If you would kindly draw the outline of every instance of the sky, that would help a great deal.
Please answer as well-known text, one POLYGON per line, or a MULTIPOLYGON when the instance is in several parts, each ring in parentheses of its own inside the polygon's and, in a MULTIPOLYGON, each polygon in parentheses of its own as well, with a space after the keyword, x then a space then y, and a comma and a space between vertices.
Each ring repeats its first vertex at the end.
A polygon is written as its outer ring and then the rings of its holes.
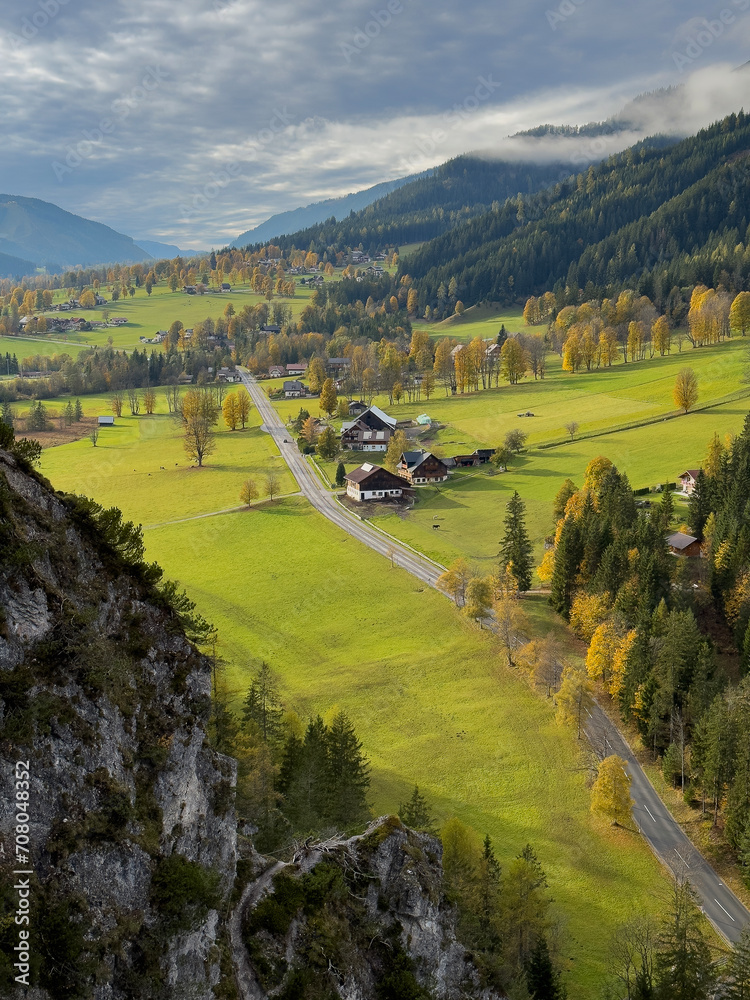
POLYGON ((154 239, 188 248, 220 247, 272 214, 414 173, 471 150, 498 157, 593 159, 657 130, 686 134, 741 106, 750 109, 750 73, 734 72, 748 57, 750 0, 517 0, 513 3, 470 0, 328 0, 327 4, 280 0, 5 0, 0 11, 0 135, 0 189, 5 194, 41 198, 139 239, 154 239), (506 138, 541 123, 578 124, 605 119, 640 94, 666 87, 679 87, 666 100, 640 103, 634 134, 563 144, 506 138))

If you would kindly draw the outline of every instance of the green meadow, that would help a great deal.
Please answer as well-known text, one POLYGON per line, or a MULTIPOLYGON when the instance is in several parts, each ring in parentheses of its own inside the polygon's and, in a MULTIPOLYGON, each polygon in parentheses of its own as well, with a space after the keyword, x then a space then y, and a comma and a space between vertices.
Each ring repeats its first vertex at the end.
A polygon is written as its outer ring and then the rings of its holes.
MULTIPOLYGON (((417 782, 441 821, 454 815, 493 839, 501 863, 506 863, 531 841, 547 872, 565 932, 563 949, 573 997, 598 997, 612 929, 638 908, 657 912, 666 879, 643 842, 633 834, 601 825, 590 813, 586 776, 574 732, 555 723, 551 703, 532 691, 503 665, 494 637, 466 620, 448 601, 332 526, 298 497, 243 512, 145 531, 148 553, 185 586, 200 608, 219 628, 221 653, 228 660, 227 684, 237 708, 260 661, 266 659, 280 675, 285 702, 304 717, 337 706, 351 715, 372 765, 372 803, 374 815, 395 811, 417 782)), ((527 601, 536 632, 559 628, 543 600, 527 601)))
MULTIPOLYGON (((143 347, 139 338, 143 336, 152 337, 159 329, 167 329, 176 320, 181 320, 186 328, 209 317, 215 319, 222 315, 228 303, 232 303, 237 313, 246 305, 254 306, 265 301, 265 296, 252 292, 248 284, 233 285, 231 292, 187 295, 179 291, 171 292, 164 281, 154 286, 150 297, 143 287, 137 289, 134 297, 122 297, 116 302, 108 301, 105 307, 76 311, 72 313, 46 313, 48 317, 60 315, 80 315, 93 322, 103 321, 105 310, 111 317, 125 317, 128 322, 124 326, 99 328, 88 332, 70 334, 67 339, 83 345, 104 346, 111 340, 113 348, 129 350, 143 347)), ((0 338, 0 347, 3 357, 6 350, 17 354, 18 358, 38 353, 51 355, 65 351, 65 346, 54 342, 65 339, 59 333, 32 340, 33 348, 27 349, 31 338, 15 337, 0 338)), ((291 306, 294 317, 298 317, 309 301, 313 293, 312 289, 298 283, 295 297, 272 300, 291 306)), ((104 286, 100 293, 106 298, 110 298, 110 292, 104 286)), ((144 345, 148 350, 161 348, 157 345, 144 345)), ((75 355, 81 348, 77 346, 69 352, 75 355)))
MULTIPOLYGON (((273 471, 279 478, 281 493, 296 492, 296 483, 269 437, 261 431, 257 412, 252 408, 248 427, 231 432, 220 417, 216 435, 216 449, 202 468, 193 467, 184 449, 181 422, 168 415, 165 396, 159 390, 157 412, 153 415, 130 416, 126 404, 114 427, 102 428, 95 449, 87 437, 60 447, 45 449, 42 455, 41 470, 59 490, 87 494, 105 506, 118 506, 128 518, 144 524, 155 524, 240 506, 239 493, 244 479, 255 479, 261 487, 264 474, 273 471)), ((111 413, 107 397, 81 397, 85 417, 111 413)), ((58 400, 49 402, 50 409, 61 407, 58 400)))
MULTIPOLYGON (((217 447, 204 469, 189 469, 178 422, 169 416, 160 390, 158 412, 151 417, 126 415, 101 432, 96 449, 86 439, 43 451, 42 471, 58 489, 87 493, 103 504, 120 506, 128 518, 144 524, 147 553, 186 588, 201 612, 218 626, 230 694, 238 706, 260 661, 265 658, 280 674, 286 704, 304 716, 338 706, 351 714, 372 765, 372 804, 375 815, 395 810, 418 782, 441 821, 453 815, 493 838, 501 862, 506 863, 529 841, 534 845, 547 872, 564 930, 564 948, 571 995, 594 1000, 607 967, 609 935, 636 909, 659 911, 665 878, 645 845, 631 833, 605 826, 590 815, 587 775, 573 731, 555 724, 552 705, 507 670, 492 635, 466 620, 452 604, 324 520, 299 496, 212 517, 200 516, 238 506, 241 481, 274 468, 282 477, 282 493, 297 489, 269 438, 260 431, 255 413, 245 432, 218 428, 217 447)), ((446 562, 455 550, 490 560, 496 551, 504 502, 515 478, 527 477, 522 493, 545 487, 529 510, 540 527, 549 521, 549 502, 563 476, 583 470, 590 441, 529 454, 508 474, 489 477, 483 469, 460 474, 408 517, 384 519, 389 530, 426 549, 439 544, 438 556, 446 562), (442 519, 440 533, 429 529, 435 514, 442 519)), ((574 656, 576 652, 542 597, 526 600, 535 634, 558 630, 574 656)), ((459 420, 462 408, 476 407, 482 397, 441 400, 459 420)), ((108 411, 107 397, 83 397, 86 416, 108 411)), ((502 396, 503 389, 485 395, 486 401, 502 396)))

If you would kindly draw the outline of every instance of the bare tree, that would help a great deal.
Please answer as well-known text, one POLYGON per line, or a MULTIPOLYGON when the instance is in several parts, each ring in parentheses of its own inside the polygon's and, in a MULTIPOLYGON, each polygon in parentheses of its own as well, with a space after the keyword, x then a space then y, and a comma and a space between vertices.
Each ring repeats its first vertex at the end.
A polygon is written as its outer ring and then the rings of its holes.
POLYGON ((89 435, 89 439, 91 440, 93 446, 96 447, 99 436, 100 431, 98 426, 95 426, 91 431, 89 435))
POLYGON ((280 480, 277 474, 273 471, 266 474, 265 479, 265 486, 266 492, 270 500, 273 501, 274 496, 278 495, 280 488, 280 480))
POLYGON ((579 424, 575 421, 571 421, 567 423, 566 422, 565 427, 570 435, 572 441, 579 428, 579 424))
POLYGON ((131 415, 138 415, 140 412, 140 404, 141 400, 138 391, 134 388, 130 388, 127 390, 128 396, 128 401, 131 415))

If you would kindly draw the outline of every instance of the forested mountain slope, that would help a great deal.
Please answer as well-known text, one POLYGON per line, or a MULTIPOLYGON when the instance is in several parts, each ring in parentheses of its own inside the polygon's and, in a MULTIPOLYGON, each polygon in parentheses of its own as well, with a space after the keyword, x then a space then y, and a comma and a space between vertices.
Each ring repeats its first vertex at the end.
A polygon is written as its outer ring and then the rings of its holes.
POLYGON ((337 222, 333 218, 275 241, 283 250, 294 246, 306 249, 312 245, 321 256, 330 248, 337 250, 361 246, 366 251, 373 252, 387 245, 399 245, 431 239, 463 221, 490 209, 495 202, 501 202, 520 193, 528 195, 556 183, 571 173, 571 166, 562 162, 543 164, 496 161, 466 155, 449 161, 436 169, 428 176, 417 179, 337 222))
POLYGON ((622 286, 638 287, 648 295, 658 282, 662 287, 700 283, 737 289, 746 285, 750 271, 750 257, 744 247, 750 212, 750 118, 741 111, 666 150, 640 145, 534 196, 510 201, 439 236, 410 257, 407 268, 418 289, 421 308, 438 304, 440 287, 456 277, 461 298, 467 305, 486 299, 508 303, 547 290, 560 283, 574 290, 587 287, 589 297, 608 294, 622 286))

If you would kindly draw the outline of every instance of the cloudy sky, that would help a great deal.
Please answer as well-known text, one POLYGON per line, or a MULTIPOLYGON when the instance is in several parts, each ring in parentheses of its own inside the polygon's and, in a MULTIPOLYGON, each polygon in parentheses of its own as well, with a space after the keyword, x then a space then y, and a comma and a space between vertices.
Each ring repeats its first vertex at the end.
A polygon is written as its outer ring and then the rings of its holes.
MULTIPOLYGON (((732 72, 749 57, 750 0, 514 0, 329 0, 325 4, 285 0, 6 0, 0 12, 1 117, 0 188, 4 193, 42 198, 131 235, 194 247, 219 246, 278 211, 356 190, 432 166, 460 153, 481 148, 503 156, 575 156, 576 149, 507 141, 508 134, 546 122, 577 124, 605 118, 640 93, 678 84, 683 88, 658 110, 644 104, 639 131, 689 131, 733 109, 750 108, 749 75, 732 72)), ((591 156, 611 150, 588 146, 582 152, 591 156)))

